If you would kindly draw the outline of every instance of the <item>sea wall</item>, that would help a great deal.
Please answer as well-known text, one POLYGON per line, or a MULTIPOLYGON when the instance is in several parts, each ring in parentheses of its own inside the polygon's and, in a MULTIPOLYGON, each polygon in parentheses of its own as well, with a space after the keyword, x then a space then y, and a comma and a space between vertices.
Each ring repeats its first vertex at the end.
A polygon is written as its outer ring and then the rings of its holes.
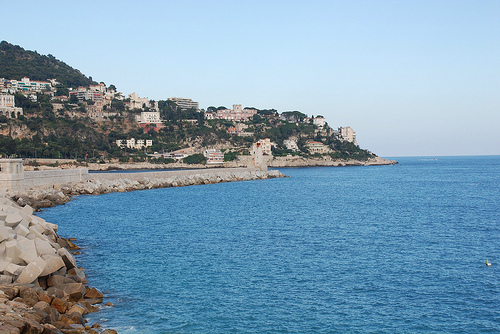
POLYGON ((150 172, 126 173, 89 173, 87 181, 71 183, 48 188, 44 187, 34 188, 25 190, 8 192, 8 196, 21 205, 28 204, 37 210, 44 207, 48 207, 64 203, 72 199, 71 197, 84 194, 90 194, 95 195, 112 192, 121 192, 159 188, 175 187, 238 181, 257 180, 284 177, 287 176, 276 170, 266 171, 261 171, 253 169, 239 168, 232 169, 226 168, 219 169, 191 170, 150 172))
POLYGON ((43 187, 49 187, 76 182, 86 181, 88 178, 88 169, 84 168, 79 168, 77 169, 63 169, 55 170, 33 171, 24 171, 24 179, 23 184, 24 188, 43 187))
POLYGON ((37 171, 28 171, 24 170, 23 161, 22 159, 0 159, 0 192, 3 193, 13 191, 20 191, 36 187, 53 187, 59 185, 75 182, 79 182, 87 180, 88 173, 88 169, 84 168, 70 169, 61 169, 37 171))
MULTIPOLYGON (((57 225, 49 223, 33 214, 33 209, 28 206, 21 207, 7 198, 0 198, 0 333, 98 333, 99 325, 93 324, 94 329, 86 325, 84 315, 98 310, 98 306, 103 300, 103 294, 95 288, 90 288, 83 269, 78 267, 74 256, 79 248, 70 240, 59 237, 57 233, 57 225)), ((106 330, 101 333, 117 333, 111 330, 106 330)))

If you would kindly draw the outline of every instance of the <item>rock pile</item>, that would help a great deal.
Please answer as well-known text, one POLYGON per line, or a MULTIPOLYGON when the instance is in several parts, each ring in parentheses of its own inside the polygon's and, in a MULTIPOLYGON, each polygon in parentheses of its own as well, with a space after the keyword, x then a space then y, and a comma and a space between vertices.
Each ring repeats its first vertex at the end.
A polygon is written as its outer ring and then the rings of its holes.
MULTIPOLYGON (((33 210, 30 206, 21 207, 6 198, 0 198, 0 333, 35 333, 39 334, 56 333, 99 333, 96 328, 85 327, 84 314, 97 311, 96 305, 103 302, 103 294, 95 288, 88 288, 83 268, 78 268, 72 252, 78 249, 72 242, 57 235, 57 226, 33 215, 33 210)), ((101 333, 112 333, 115 331, 108 330, 101 333)))

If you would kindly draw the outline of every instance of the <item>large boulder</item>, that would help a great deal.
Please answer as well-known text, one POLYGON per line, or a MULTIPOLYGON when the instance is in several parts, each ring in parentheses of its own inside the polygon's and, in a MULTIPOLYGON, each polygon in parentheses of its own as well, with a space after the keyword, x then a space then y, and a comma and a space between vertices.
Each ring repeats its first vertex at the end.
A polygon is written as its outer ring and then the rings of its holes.
POLYGON ((75 281, 71 279, 61 275, 51 275, 47 280, 47 284, 49 287, 56 286, 64 284, 75 283, 75 281))
POLYGON ((68 283, 66 284, 58 285, 55 287, 61 290, 62 290, 64 294, 69 296, 70 300, 77 301, 83 297, 86 291, 85 286, 81 283, 68 283))
POLYGON ((68 308, 68 302, 61 298, 55 297, 52 299, 51 306, 51 307, 58 311, 58 312, 62 314, 66 312, 68 308))
POLYGON ((102 292, 101 292, 95 288, 89 289, 88 287, 87 289, 84 296, 84 297, 87 301, 88 302, 93 305, 94 304, 98 304, 102 303, 103 299, 103 295, 102 292))

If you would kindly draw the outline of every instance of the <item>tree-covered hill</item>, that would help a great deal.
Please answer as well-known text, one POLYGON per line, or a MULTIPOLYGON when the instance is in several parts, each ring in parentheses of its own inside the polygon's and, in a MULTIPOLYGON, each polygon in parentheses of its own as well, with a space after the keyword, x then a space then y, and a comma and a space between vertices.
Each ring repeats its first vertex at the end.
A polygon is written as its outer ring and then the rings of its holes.
POLYGON ((35 51, 26 50, 19 46, 11 44, 3 40, 0 44, 0 78, 4 78, 14 80, 19 80, 23 77, 28 77, 32 80, 46 81, 48 79, 55 79, 66 87, 70 87, 87 86, 92 83, 92 80, 84 75, 79 71, 75 69, 51 55, 41 55, 35 51))

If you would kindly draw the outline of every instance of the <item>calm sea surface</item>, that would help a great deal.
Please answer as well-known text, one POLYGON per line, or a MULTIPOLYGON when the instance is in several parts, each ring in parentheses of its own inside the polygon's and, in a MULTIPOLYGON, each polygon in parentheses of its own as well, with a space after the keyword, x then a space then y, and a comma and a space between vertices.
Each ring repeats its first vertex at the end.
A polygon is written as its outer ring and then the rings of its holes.
POLYGON ((104 290, 105 300, 116 304, 88 317, 90 323, 98 322, 122 333, 500 333, 500 156, 477 157, 399 158, 396 166, 282 169, 290 178, 161 189, 80 197, 66 205, 48 209, 38 215, 59 225, 59 235, 76 238, 84 253, 76 258, 85 269, 91 285, 104 290), (486 258, 493 264, 486 268, 486 258))

